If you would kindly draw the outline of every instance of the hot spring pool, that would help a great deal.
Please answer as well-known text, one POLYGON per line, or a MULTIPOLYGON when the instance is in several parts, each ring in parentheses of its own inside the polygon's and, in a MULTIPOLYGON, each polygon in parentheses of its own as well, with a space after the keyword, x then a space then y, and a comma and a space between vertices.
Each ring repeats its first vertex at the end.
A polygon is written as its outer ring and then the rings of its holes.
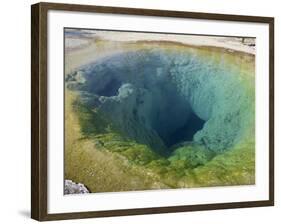
MULTIPOLYGON (((223 160, 227 167, 234 159, 245 159, 240 153, 247 155, 248 151, 254 151, 254 125, 255 119, 254 62, 249 55, 237 52, 235 54, 220 50, 213 50, 212 53, 199 48, 188 48, 184 50, 178 50, 163 48, 156 49, 137 49, 132 51, 110 55, 83 66, 66 75, 66 89, 78 93, 79 97, 73 102, 73 106, 79 118, 82 133, 86 137, 92 139, 99 150, 107 150, 126 157, 133 164, 147 167, 157 173, 159 168, 175 166, 177 171, 184 174, 189 181, 185 186, 206 186, 224 184, 225 179, 220 172, 216 173, 221 176, 213 179, 207 178, 209 172, 219 169, 218 162, 223 160), (201 173, 199 178, 197 173, 201 173)), ((240 172, 241 177, 231 180, 241 184, 248 184, 243 175, 253 175, 240 172)), ((182 186, 173 180, 171 187, 182 186)), ((236 163, 235 168, 240 169, 236 163)))

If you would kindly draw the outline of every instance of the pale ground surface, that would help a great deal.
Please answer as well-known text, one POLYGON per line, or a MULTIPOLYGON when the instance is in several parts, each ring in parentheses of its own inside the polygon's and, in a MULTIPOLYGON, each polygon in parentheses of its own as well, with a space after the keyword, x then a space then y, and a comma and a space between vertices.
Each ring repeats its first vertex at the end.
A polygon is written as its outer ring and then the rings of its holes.
POLYGON ((212 46, 221 47, 253 54, 255 53, 255 49, 247 44, 251 43, 255 43, 255 38, 245 38, 245 44, 242 43, 242 37, 235 37, 213 36, 196 35, 162 34, 151 33, 129 32, 103 31, 97 30, 86 30, 68 29, 65 31, 74 32, 67 35, 66 42, 67 47, 73 48, 86 45, 93 40, 97 39, 102 40, 112 41, 119 42, 123 42, 150 41, 169 41, 178 42, 184 44, 200 46, 212 46))
POLYGON ((209 36, 187 35, 156 34, 150 33, 119 32, 87 30, 79 31, 76 29, 68 29, 66 30, 75 33, 66 35, 65 44, 65 52, 66 50, 65 59, 65 72, 66 74, 78 67, 87 64, 100 58, 119 53, 129 51, 136 48, 129 47, 131 43, 133 45, 139 42, 147 41, 163 43, 168 42, 173 42, 189 46, 208 47, 215 47, 228 49, 228 51, 235 51, 244 52, 250 54, 255 54, 255 46, 248 46, 255 43, 255 38, 245 38, 244 43, 242 43, 242 38, 238 37, 229 37, 209 36))

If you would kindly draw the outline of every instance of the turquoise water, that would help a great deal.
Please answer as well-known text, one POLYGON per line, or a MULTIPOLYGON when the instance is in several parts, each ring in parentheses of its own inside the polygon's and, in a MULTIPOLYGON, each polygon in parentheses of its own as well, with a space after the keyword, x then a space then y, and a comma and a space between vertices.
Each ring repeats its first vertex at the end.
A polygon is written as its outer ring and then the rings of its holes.
MULTIPOLYGON (((87 106, 96 108, 109 117, 115 125, 131 138, 138 142, 161 148, 159 141, 169 147, 182 141, 194 141, 216 152, 224 151, 243 138, 248 128, 249 123, 253 123, 254 103, 254 94, 248 91, 240 78, 239 70, 231 67, 223 59, 218 63, 189 53, 179 54, 173 52, 151 51, 137 51, 108 57, 79 69, 79 75, 83 77, 83 83, 68 84, 69 87, 79 90, 82 94, 82 100, 87 106)), ((75 76, 76 72, 68 77, 75 76)))
MULTIPOLYGON (((156 172, 161 167, 173 167, 171 172, 179 172, 195 185, 205 186, 224 184, 233 184, 230 177, 234 175, 227 167, 231 164, 240 176, 235 179, 237 184, 243 184, 253 182, 254 155, 250 153, 248 157, 242 158, 247 166, 248 174, 241 173, 244 168, 237 160, 241 153, 254 151, 254 100, 255 96, 253 71, 241 55, 233 55, 223 52, 210 53, 199 50, 191 49, 185 51, 153 49, 149 50, 139 50, 108 56, 78 69, 66 77, 66 84, 68 89, 79 92, 80 98, 75 104, 79 111, 83 110, 83 116, 79 116, 84 135, 100 141, 103 148, 124 155, 132 161, 135 157, 128 153, 128 143, 135 154, 141 153, 144 162, 140 162, 156 172), (83 117, 87 112, 87 119, 83 117), (209 171, 215 174, 208 175, 209 171), (225 174, 220 173, 225 169, 225 174), (249 156, 251 161, 248 165, 249 156), (219 161, 224 160, 223 164, 219 161)), ((174 181, 171 186, 176 187, 177 185, 174 181)))

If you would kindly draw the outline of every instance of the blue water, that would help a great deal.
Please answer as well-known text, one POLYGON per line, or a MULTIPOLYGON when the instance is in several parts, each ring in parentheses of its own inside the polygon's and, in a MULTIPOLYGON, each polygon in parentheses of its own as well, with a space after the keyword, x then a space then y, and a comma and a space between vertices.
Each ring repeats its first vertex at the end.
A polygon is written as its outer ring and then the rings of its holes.
POLYGON ((253 103, 254 95, 249 94, 238 77, 240 71, 231 67, 223 57, 219 60, 207 59, 193 52, 181 53, 175 51, 153 50, 141 50, 133 52, 124 53, 104 58, 96 62, 80 68, 70 75, 74 81, 68 83, 68 87, 80 91, 88 96, 83 100, 90 107, 96 108, 110 119, 113 124, 126 135, 140 143, 147 144, 155 148, 162 142, 166 148, 185 141, 194 141, 213 151, 220 152, 230 147, 242 137, 249 122, 244 119, 255 119, 250 117, 254 109, 253 103), (82 83, 74 79, 78 71, 86 81, 82 83))

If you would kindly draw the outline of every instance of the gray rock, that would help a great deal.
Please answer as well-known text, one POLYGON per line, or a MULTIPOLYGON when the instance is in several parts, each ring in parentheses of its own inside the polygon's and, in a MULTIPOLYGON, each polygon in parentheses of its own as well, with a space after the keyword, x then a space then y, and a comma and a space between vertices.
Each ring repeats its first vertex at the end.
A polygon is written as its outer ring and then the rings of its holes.
POLYGON ((76 183, 71 180, 65 180, 64 194, 81 194, 90 193, 88 189, 86 188, 84 184, 80 183, 76 183))

